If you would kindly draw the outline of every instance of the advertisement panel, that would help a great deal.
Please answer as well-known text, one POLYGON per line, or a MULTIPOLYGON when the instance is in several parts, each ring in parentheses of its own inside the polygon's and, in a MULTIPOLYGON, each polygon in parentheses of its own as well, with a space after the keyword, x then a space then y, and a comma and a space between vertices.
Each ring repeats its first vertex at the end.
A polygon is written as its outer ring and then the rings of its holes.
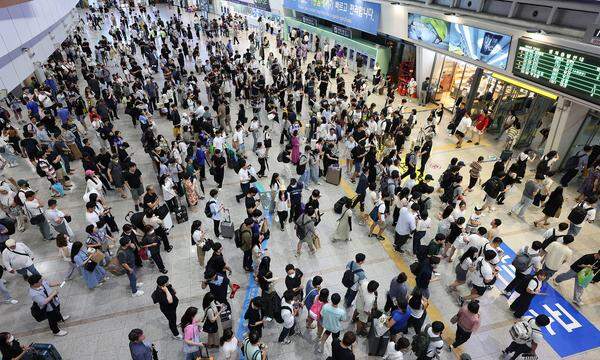
POLYGON ((381 8, 381 4, 359 0, 284 0, 284 7, 290 9, 331 21, 342 25, 376 35, 379 27, 381 8))
POLYGON ((508 57, 512 38, 511 36, 498 33, 465 25, 452 23, 450 26, 449 43, 449 51, 453 53, 486 63, 489 65, 505 69, 508 61, 508 57))
POLYGON ((271 10, 269 0, 226 0, 226 1, 234 3, 236 3, 255 8, 270 12, 271 10))
POLYGON ((450 23, 444 20, 420 15, 418 14, 409 13, 408 20, 408 37, 411 39, 424 42, 440 49, 447 50, 449 46, 448 39, 450 28, 450 23))

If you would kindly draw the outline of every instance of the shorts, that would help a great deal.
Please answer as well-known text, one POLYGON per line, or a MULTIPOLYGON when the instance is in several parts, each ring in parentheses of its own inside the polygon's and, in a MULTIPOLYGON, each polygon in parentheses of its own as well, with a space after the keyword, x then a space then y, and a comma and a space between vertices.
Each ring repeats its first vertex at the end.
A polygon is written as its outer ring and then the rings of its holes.
POLYGON ((145 191, 143 186, 141 186, 137 188, 130 188, 130 190, 132 197, 133 200, 137 200, 143 195, 145 191))
POLYGON ((456 130, 455 133, 456 136, 460 138, 464 138, 465 136, 465 134, 463 132, 456 130))
POLYGON ((332 335, 332 338, 337 339, 339 338, 340 333, 339 331, 334 333, 328 330, 326 330, 324 331, 326 335, 332 335))
POLYGON ((479 296, 483 296, 487 289, 487 287, 485 285, 482 287, 472 284, 473 288, 479 296))
POLYGON ((357 173, 359 173, 361 169, 361 162, 359 161, 354 161, 354 171, 357 173))
POLYGON ((484 206, 491 207, 494 205, 495 199, 492 197, 486 194, 484 200, 484 206))

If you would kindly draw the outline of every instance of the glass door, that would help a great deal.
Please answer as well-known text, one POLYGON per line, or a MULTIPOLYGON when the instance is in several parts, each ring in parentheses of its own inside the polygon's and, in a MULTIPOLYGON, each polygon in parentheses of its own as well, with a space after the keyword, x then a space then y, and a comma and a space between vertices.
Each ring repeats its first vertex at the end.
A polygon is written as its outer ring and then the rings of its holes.
POLYGON ((576 136, 571 145, 567 154, 563 159, 561 167, 564 165, 564 161, 581 150, 585 145, 589 145, 593 146, 592 154, 590 156, 589 164, 592 164, 599 157, 600 153, 600 113, 592 111, 589 111, 587 115, 576 136))
POLYGON ((521 134, 514 146, 521 148, 531 146, 534 139, 539 134, 539 130, 543 128, 544 121, 553 108, 554 100, 538 94, 534 94, 530 97, 527 97, 524 103, 523 111, 525 111, 522 117, 517 115, 517 117, 521 119, 522 129, 521 134))

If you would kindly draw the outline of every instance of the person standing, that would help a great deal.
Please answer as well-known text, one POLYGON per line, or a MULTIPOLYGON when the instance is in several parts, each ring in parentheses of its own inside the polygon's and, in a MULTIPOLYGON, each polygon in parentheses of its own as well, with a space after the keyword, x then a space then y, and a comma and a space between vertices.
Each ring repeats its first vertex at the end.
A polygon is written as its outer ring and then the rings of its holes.
POLYGON ((46 317, 48 321, 50 329, 55 336, 64 336, 68 334, 68 332, 59 328, 58 323, 68 320, 70 316, 61 314, 60 307, 60 301, 58 295, 58 290, 52 290, 52 287, 56 287, 62 284, 58 282, 50 282, 42 278, 42 276, 38 274, 34 274, 27 279, 30 286, 29 292, 29 296, 35 305, 42 311, 46 312, 46 317))
POLYGON ((324 345, 330 335, 331 335, 334 341, 338 339, 343 325, 341 323, 347 320, 347 315, 345 310, 339 307, 339 303, 341 302, 341 296, 337 293, 331 294, 331 301, 322 306, 321 313, 321 323, 324 329, 324 333, 320 338, 317 347, 317 352, 323 352, 324 345))
POLYGON ((533 271, 539 271, 542 267, 541 263, 542 259, 540 252, 542 249, 542 243, 539 241, 534 241, 531 246, 525 246, 518 251, 512 264, 515 268, 515 277, 505 288, 503 292, 504 296, 508 297, 512 294, 513 290, 520 288, 523 282, 527 281, 529 275, 533 271))
POLYGON ((426 336, 429 338, 429 342, 428 346, 423 353, 415 355, 419 355, 418 356, 417 360, 429 360, 438 359, 444 346, 444 342, 442 338, 442 333, 445 328, 444 324, 440 321, 435 321, 430 325, 426 326, 424 330, 426 336))
POLYGON ((2 260, 5 270, 11 273, 19 273, 26 280, 33 275, 40 275, 40 274, 33 264, 33 254, 29 247, 23 243, 18 243, 13 239, 8 239, 5 243, 6 248, 2 252, 2 260))
POLYGON ((346 241, 351 241, 350 234, 352 230, 352 199, 348 198, 345 203, 343 207, 342 214, 337 221, 337 226, 335 231, 332 237, 332 243, 339 240, 346 241))
POLYGON ((126 272, 129 281, 132 294, 132 297, 142 296, 144 293, 143 291, 138 289, 138 286, 142 286, 144 284, 137 281, 136 270, 137 272, 136 259, 134 251, 136 251, 136 245, 131 241, 129 237, 123 236, 120 240, 120 248, 117 253, 117 257, 120 264, 126 272))
POLYGON ((484 160, 484 156, 479 156, 477 160, 470 163, 469 168, 470 166, 469 173, 469 183, 466 191, 469 192, 473 191, 473 189, 478 182, 480 178, 480 173, 482 169, 482 165, 484 160))
POLYGON ((68 223, 71 219, 71 216, 66 214, 57 208, 57 201, 54 199, 48 199, 48 209, 45 214, 49 222, 57 233, 65 235, 68 235, 71 239, 75 239, 75 236, 73 232, 68 223))
POLYGON ((541 293, 541 288, 548 275, 542 270, 538 270, 534 276, 528 276, 526 280, 522 282, 516 290, 520 295, 511 303, 510 308, 514 313, 512 314, 517 318, 522 317, 528 309, 534 297, 541 293))
POLYGON ((457 327, 456 336, 454 342, 449 347, 450 350, 460 346, 469 340, 473 332, 475 332, 480 328, 479 301, 474 300, 461 307, 456 315, 451 320, 452 323, 456 323, 457 327))
POLYGON ((355 360, 355 356, 353 352, 353 345, 356 341, 356 334, 351 331, 346 331, 341 341, 337 338, 332 341, 332 360, 355 360))
POLYGON ((592 153, 592 146, 588 145, 585 145, 582 150, 578 151, 571 157, 567 159, 564 166, 566 170, 560 180, 561 186, 566 187, 568 186, 571 180, 585 169, 587 168, 590 154, 592 153))
POLYGON ((206 205, 210 211, 210 217, 213 221, 213 228, 215 236, 220 240, 224 239, 220 232, 220 225, 222 218, 222 213, 225 209, 222 203, 218 198, 219 190, 215 189, 211 189, 209 193, 210 198, 206 205))
POLYGON ((430 78, 428 77, 422 82, 421 87, 419 94, 419 105, 423 106, 427 104, 427 100, 429 92, 430 86, 430 78))
POLYGON ((218 188, 221 189, 224 178, 225 167, 227 162, 223 154, 223 150, 215 149, 214 154, 211 159, 211 164, 213 169, 214 175, 213 173, 214 180, 217 184, 218 188))
POLYGON ((278 339, 278 342, 286 345, 292 343, 289 337, 295 335, 295 318, 298 314, 298 309, 294 305, 294 293, 290 290, 286 290, 283 295, 281 302, 281 317, 283 320, 283 327, 278 339))
POLYGON ((362 267, 366 258, 366 255, 362 253, 357 253, 355 256, 355 260, 349 262, 346 266, 346 270, 352 271, 353 277, 353 281, 352 286, 348 287, 347 288, 344 298, 345 302, 345 307, 348 308, 352 305, 357 295, 359 286, 362 281, 366 280, 366 274, 362 267))
POLYGON ((169 277, 165 275, 162 275, 157 278, 157 287, 151 296, 153 303, 158 304, 161 311, 168 321, 170 330, 171 330, 173 338, 177 340, 182 340, 182 336, 177 329, 177 317, 176 312, 179 301, 176 295, 176 293, 169 281, 169 277))
POLYGON ((146 339, 145 335, 141 329, 135 328, 130 331, 128 335, 129 343, 129 347, 132 360, 152 360, 154 351, 152 345, 148 345, 143 341, 146 339))
POLYGON ((359 288, 355 311, 354 312, 353 319, 357 320, 356 332, 358 336, 367 336, 367 332, 366 329, 372 314, 372 310, 377 307, 377 290, 380 284, 376 281, 372 280, 368 282, 364 281, 360 283, 359 288))
POLYGON ((52 232, 45 216, 43 208, 38 199, 33 191, 27 191, 25 194, 25 198, 24 207, 27 214, 29 218, 29 222, 33 225, 37 225, 42 235, 44 240, 53 240, 52 232))
POLYGON ((542 268, 547 275, 547 279, 551 278, 559 269, 562 265, 570 261, 573 253, 572 249, 569 246, 574 240, 573 236, 569 235, 564 235, 562 238, 562 242, 558 241, 554 241, 549 244, 545 249, 546 254, 545 254, 543 262, 543 268, 542 268))
POLYGON ((454 134, 458 141, 456 145, 456 148, 461 148, 465 136, 467 132, 471 127, 472 125, 472 121, 469 113, 467 112, 466 111, 458 124, 455 129, 454 134))
POLYGON ((401 253, 405 253, 402 247, 407 242, 411 235, 416 231, 416 227, 417 215, 420 207, 417 203, 413 203, 410 207, 402 207, 399 214, 394 233, 394 246, 395 250, 401 253))

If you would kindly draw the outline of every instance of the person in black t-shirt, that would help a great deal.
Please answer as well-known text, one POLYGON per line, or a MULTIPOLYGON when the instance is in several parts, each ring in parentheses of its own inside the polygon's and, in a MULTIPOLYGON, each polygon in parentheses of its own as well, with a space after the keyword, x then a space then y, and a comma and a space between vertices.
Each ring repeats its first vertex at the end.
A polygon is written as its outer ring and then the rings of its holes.
POLYGON ((258 192, 258 191, 255 187, 251 187, 246 195, 245 200, 245 205, 247 212, 248 216, 252 216, 252 215, 257 208, 257 201, 255 197, 258 192))
POLYGON ((224 176, 226 161, 225 157, 223 155, 221 150, 216 149, 214 154, 211 159, 211 166, 213 170, 214 181, 218 184, 218 188, 221 190, 224 176))
POLYGON ((139 211, 141 204, 140 199, 144 193, 144 187, 141 178, 142 174, 140 170, 137 168, 136 164, 132 162, 129 167, 129 170, 123 173, 123 179, 125 184, 130 190, 135 207, 135 211, 139 211))
POLYGON ((285 268, 287 274, 285 280, 286 288, 294 293, 294 299, 301 301, 303 300, 303 293, 302 282, 303 272, 292 264, 288 264, 285 268))
POLYGON ((263 318, 262 307, 262 301, 260 297, 256 297, 250 300, 250 304, 243 318, 248 321, 248 329, 257 333, 262 338, 262 331, 264 322, 263 318))
POLYGON ((168 321, 171 332, 172 330, 173 338, 181 340, 182 338, 177 328, 177 316, 176 312, 179 300, 176 295, 176 292, 170 283, 169 285, 169 279, 167 275, 162 275, 157 278, 157 288, 152 294, 152 301, 159 304, 160 311, 164 314, 168 321))
POLYGON ((332 353, 331 360, 355 360, 355 355, 353 354, 352 345, 356 342, 356 337, 355 333, 351 331, 345 332, 342 340, 340 342, 339 338, 333 338, 332 345, 332 353))
POLYGON ((7 332, 0 332, 0 352, 2 356, 2 359, 10 360, 15 359, 21 359, 25 351, 29 348, 26 346, 21 346, 11 333, 7 332))

